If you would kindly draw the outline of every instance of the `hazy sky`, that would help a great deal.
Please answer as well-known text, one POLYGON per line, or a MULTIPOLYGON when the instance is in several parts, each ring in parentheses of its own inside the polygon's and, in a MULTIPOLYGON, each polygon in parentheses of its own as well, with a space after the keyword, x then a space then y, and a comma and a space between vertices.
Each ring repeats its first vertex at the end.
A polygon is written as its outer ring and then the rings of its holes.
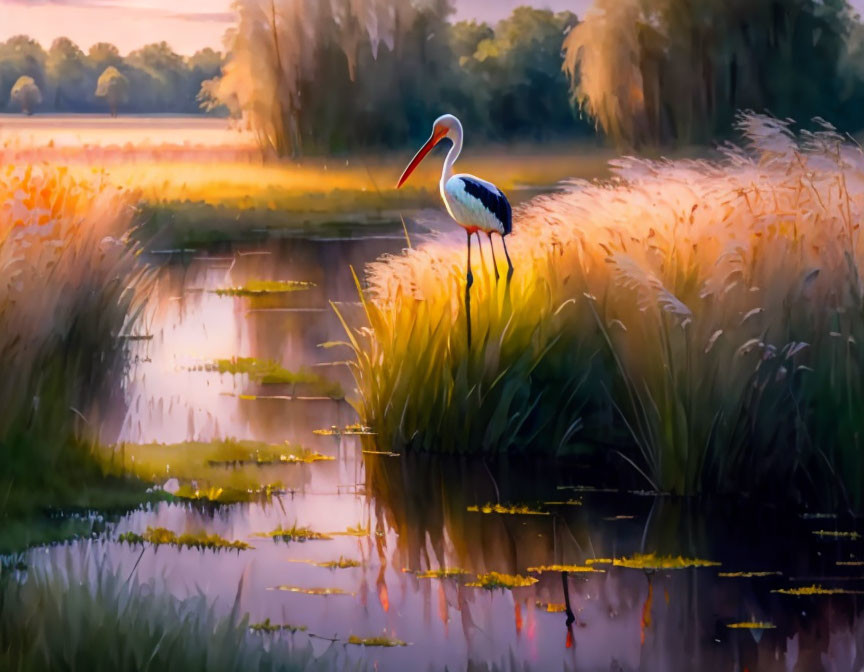
MULTIPOLYGON (((0 40, 22 33, 31 35, 47 47, 58 35, 66 35, 86 49, 96 41, 111 41, 125 52, 152 41, 166 40, 179 52, 188 54, 204 46, 220 47, 222 35, 230 24, 230 0, 0 0, 0 40)), ((592 0, 455 0, 459 18, 477 18, 491 22, 508 14, 514 7, 525 4, 556 9, 570 9, 582 16, 592 0)), ((851 0, 853 5, 864 13, 864 0, 851 0)))
MULTIPOLYGON (((58 35, 67 35, 85 49, 97 41, 112 41, 124 52, 153 41, 166 40, 180 53, 191 53, 204 46, 219 47, 225 30, 230 24, 230 0, 0 0, 0 41, 16 34, 30 34, 47 47, 58 35)), ((507 14, 516 6, 530 4, 558 9, 569 8, 581 14, 592 0, 455 0, 459 16, 493 21, 507 14)))

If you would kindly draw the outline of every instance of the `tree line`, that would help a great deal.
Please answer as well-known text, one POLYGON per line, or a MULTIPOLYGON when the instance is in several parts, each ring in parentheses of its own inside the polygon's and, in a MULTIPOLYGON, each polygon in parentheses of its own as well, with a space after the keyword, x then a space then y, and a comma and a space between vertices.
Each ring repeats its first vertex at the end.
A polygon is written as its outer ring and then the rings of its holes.
POLYGON ((348 151, 369 147, 399 147, 419 141, 433 119, 445 110, 457 114, 471 129, 472 137, 492 141, 521 139, 532 141, 592 135, 598 130, 623 146, 705 143, 730 135, 737 111, 747 109, 805 120, 818 115, 847 131, 864 129, 864 25, 845 0, 598 0, 581 20, 573 13, 521 7, 494 26, 474 21, 454 21, 452 0, 234 0, 235 26, 225 35, 226 55, 207 49, 187 58, 174 53, 166 43, 148 45, 123 57, 110 43, 95 44, 86 54, 66 38, 57 39, 48 51, 22 35, 0 44, 0 107, 56 111, 203 112, 228 113, 256 132, 262 147, 278 155, 348 151))
POLYGON ((195 113, 201 111, 197 96, 204 81, 219 75, 223 61, 223 55, 211 49, 203 49, 188 58, 174 52, 166 42, 150 44, 123 56, 113 44, 105 42, 94 44, 86 53, 67 37, 55 39, 47 51, 32 38, 21 35, 0 43, 0 110, 22 110, 26 112, 80 112, 195 113))

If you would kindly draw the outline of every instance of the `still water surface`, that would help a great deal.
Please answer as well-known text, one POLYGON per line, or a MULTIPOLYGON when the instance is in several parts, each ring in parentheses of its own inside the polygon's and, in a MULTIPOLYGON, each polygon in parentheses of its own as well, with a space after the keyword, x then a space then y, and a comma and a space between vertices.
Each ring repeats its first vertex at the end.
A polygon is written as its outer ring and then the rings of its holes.
MULTIPOLYGON (((283 492, 267 500, 226 506, 164 504, 123 517, 108 537, 157 525, 179 532, 205 530, 253 544, 254 551, 222 552, 133 547, 108 541, 84 541, 73 544, 72 555, 93 567, 105 558, 144 579, 161 578, 180 596, 200 590, 228 610, 238 595, 252 622, 290 623, 309 630, 288 636, 321 649, 338 646, 342 662, 362 660, 382 670, 464 669, 484 665, 537 670, 861 670, 864 665, 864 623, 861 619, 864 547, 860 539, 817 535, 817 530, 850 531, 849 523, 787 511, 743 510, 732 501, 705 507, 664 497, 591 488, 591 474, 579 468, 520 459, 502 462, 363 454, 374 446, 370 437, 317 435, 313 430, 355 423, 356 416, 346 401, 284 399, 291 394, 254 385, 244 377, 197 370, 210 360, 235 356, 277 360, 289 369, 311 369, 352 388, 342 349, 321 349, 320 344, 345 338, 329 302, 356 316, 356 292, 350 270, 404 245, 401 231, 351 240, 285 240, 172 258, 158 275, 147 331, 154 337, 136 345, 138 361, 128 381, 126 410, 111 439, 138 443, 235 438, 300 444, 337 459, 319 463, 254 467, 263 483, 281 483, 283 492), (714 561, 720 566, 651 570, 594 564, 595 572, 529 574, 529 567, 625 557, 638 552, 714 561), (279 298, 256 299, 220 296, 209 291, 261 279, 310 281, 316 287, 279 298), (361 527, 369 533, 301 543, 278 542, 254 535, 297 523, 325 533, 361 527), (540 577, 536 585, 493 592, 465 585, 477 574, 491 571, 540 577), (343 645, 350 635, 394 637, 409 643, 407 647, 371 648, 343 645), (488 503, 527 504, 547 515, 514 515, 468 511, 488 503), (852 594, 796 597, 771 591, 814 584, 846 589, 852 594), (447 567, 466 570, 466 578, 418 578, 417 572, 447 567), (360 567, 329 569, 312 564, 341 558, 359 561, 360 567), (278 589, 337 589, 345 594, 317 595, 278 589), (775 627, 732 629, 729 623, 760 621, 775 627), (773 572, 761 577, 724 577, 721 572, 773 572)), ((34 551, 35 562, 65 562, 68 547, 34 551)))

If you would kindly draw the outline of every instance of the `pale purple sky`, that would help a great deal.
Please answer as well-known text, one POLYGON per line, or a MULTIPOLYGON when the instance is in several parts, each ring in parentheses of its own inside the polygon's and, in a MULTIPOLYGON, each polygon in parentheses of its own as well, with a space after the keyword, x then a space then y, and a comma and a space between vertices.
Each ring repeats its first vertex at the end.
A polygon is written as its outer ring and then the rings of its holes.
MULTIPOLYGON (((220 48, 222 36, 231 22, 230 0, 0 0, 0 41, 21 33, 32 35, 46 47, 59 35, 67 35, 85 49, 97 41, 112 41, 125 53, 146 43, 165 39, 179 52, 187 54, 206 46, 220 48)), ((558 10, 569 9, 582 16, 591 4, 591 0, 455 0, 459 18, 476 18, 492 22, 507 15, 517 6, 526 4, 558 10)), ((852 4, 864 15, 864 0, 851 0, 852 4)))

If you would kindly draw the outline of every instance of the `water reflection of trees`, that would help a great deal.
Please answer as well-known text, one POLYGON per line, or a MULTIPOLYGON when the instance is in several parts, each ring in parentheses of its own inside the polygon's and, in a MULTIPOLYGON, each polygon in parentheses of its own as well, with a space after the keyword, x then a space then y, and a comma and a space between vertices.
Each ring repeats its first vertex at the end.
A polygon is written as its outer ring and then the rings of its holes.
POLYGON ((481 514, 466 511, 468 506, 489 502, 528 503, 567 499, 555 486, 573 476, 565 470, 551 471, 547 465, 525 462, 493 465, 474 459, 447 460, 423 456, 397 458, 377 457, 367 460, 367 485, 379 531, 394 531, 393 561, 410 571, 459 567, 474 574, 490 571, 527 575, 527 567, 554 564, 583 564, 587 558, 629 555, 638 552, 709 559, 722 562, 724 571, 767 570, 783 572, 781 576, 747 579, 719 577, 717 568, 658 571, 613 567, 596 574, 543 573, 535 586, 514 590, 509 608, 504 597, 487 598, 484 593, 449 580, 416 589, 438 594, 439 612, 458 611, 469 643, 479 622, 491 617, 485 610, 501 610, 500 618, 515 619, 518 627, 535 604, 563 604, 568 597, 576 620, 568 630, 566 611, 557 622, 544 615, 541 624, 556 622, 561 629, 563 645, 575 647, 588 670, 617 664, 623 669, 853 670, 864 657, 864 626, 858 617, 860 599, 853 595, 799 598, 771 593, 772 588, 821 582, 853 588, 861 583, 836 581, 843 574, 835 564, 839 549, 816 549, 801 518, 770 512, 741 512, 732 503, 709 510, 696 501, 600 494, 586 495, 584 506, 547 507, 555 513, 547 516, 481 514), (777 627, 763 630, 728 629, 729 622, 766 621, 777 627), (616 518, 625 513, 633 519, 616 518))

